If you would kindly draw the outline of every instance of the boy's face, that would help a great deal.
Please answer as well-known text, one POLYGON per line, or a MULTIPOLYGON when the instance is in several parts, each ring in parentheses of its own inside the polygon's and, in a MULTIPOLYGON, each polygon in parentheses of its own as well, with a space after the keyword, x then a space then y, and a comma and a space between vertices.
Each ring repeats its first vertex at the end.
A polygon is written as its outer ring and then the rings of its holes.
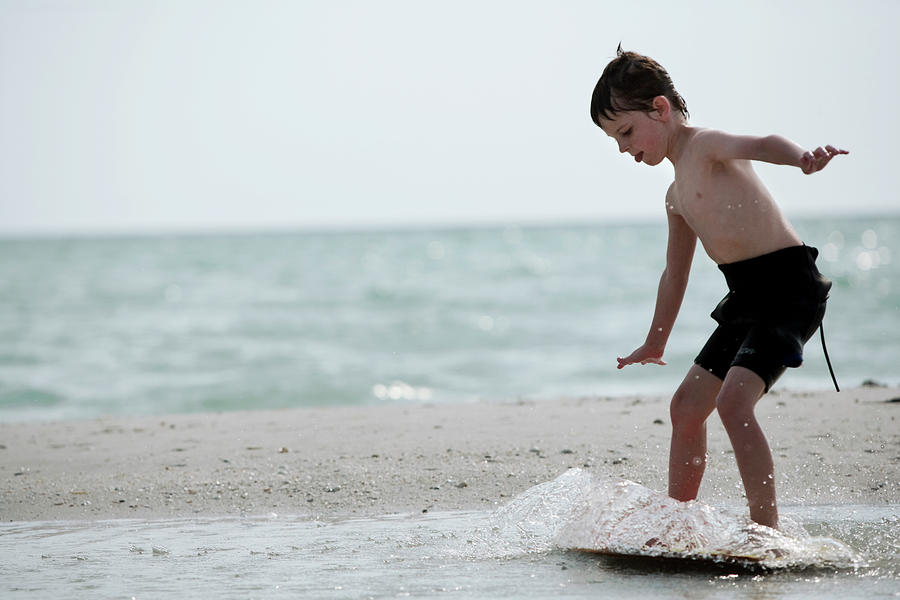
POLYGON ((659 119, 654 118, 655 114, 641 111, 624 111, 614 114, 612 119, 599 118, 601 129, 617 142, 620 152, 627 152, 634 157, 636 162, 642 162, 651 166, 658 165, 666 156, 666 136, 663 124, 659 119))

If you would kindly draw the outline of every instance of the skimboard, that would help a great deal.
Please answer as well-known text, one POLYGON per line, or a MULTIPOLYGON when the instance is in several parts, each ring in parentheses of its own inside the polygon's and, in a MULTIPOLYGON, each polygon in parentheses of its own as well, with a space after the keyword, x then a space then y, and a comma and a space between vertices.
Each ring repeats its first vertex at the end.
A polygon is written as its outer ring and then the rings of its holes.
POLYGON ((626 560, 640 559, 644 562, 674 562, 689 563, 695 566, 735 566, 747 568, 769 568, 776 564, 787 564, 779 559, 785 556, 784 542, 788 539, 783 533, 751 522, 746 516, 695 501, 681 502, 631 481, 623 480, 605 480, 594 484, 585 498, 583 511, 572 515, 560 533, 559 540, 563 547, 579 552, 626 560))
POLYGON ((734 554, 723 552, 686 552, 654 550, 649 548, 633 549, 611 549, 573 548, 572 551, 601 558, 607 561, 634 567, 686 568, 699 569, 712 568, 710 569, 726 568, 747 571, 771 570, 778 567, 766 560, 773 557, 748 554, 734 554))

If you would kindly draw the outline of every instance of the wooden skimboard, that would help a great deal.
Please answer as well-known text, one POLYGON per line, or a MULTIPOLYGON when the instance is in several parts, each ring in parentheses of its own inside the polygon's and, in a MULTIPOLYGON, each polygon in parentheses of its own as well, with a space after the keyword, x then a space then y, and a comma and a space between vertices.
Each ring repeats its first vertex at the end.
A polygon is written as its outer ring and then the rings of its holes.
POLYGON ((754 571, 771 570, 778 567, 765 561, 772 557, 753 555, 743 555, 720 552, 701 553, 693 552, 680 552, 645 549, 610 549, 572 548, 576 552, 596 556, 608 561, 630 567, 640 568, 717 569, 725 568, 746 571, 754 571))

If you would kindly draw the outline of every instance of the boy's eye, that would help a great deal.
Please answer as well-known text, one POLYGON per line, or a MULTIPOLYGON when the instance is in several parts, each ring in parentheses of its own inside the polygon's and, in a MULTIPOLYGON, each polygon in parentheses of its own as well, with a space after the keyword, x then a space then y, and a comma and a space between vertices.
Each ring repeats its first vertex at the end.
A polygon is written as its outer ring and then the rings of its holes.
POLYGON ((623 136, 627 136, 631 134, 632 130, 632 128, 629 128, 623 132, 623 136))

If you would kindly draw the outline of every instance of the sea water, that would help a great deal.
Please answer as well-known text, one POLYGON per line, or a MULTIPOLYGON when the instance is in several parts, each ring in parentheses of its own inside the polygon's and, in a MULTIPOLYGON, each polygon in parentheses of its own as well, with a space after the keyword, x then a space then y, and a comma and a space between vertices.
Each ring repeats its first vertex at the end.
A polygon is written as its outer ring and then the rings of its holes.
MULTIPOLYGON (((450 512, 422 515, 395 515, 377 519, 314 521, 273 514, 266 518, 189 519, 147 521, 0 523, 0 591, 4 598, 69 597, 162 598, 548 598, 670 598, 675 597, 808 599, 897 598, 900 594, 900 505, 786 507, 781 519, 790 524, 791 536, 762 533, 766 547, 783 549, 780 567, 749 569, 709 562, 681 563, 612 560, 576 551, 565 540, 574 525, 586 531, 634 509, 649 491, 627 482, 592 481, 589 474, 575 470, 531 489, 495 512, 450 512), (612 503, 584 504, 585 499, 599 496, 616 497, 612 503), (785 555, 803 559, 784 564, 785 555), (823 551, 822 539, 832 542, 823 551)), ((717 523, 738 537, 742 520, 728 511, 689 502, 682 523, 702 534, 704 517, 718 512, 717 523)), ((629 530, 641 540, 660 531, 652 519, 633 519, 629 530)))
MULTIPOLYGON (((664 223, 222 235, 181 235, 0 239, 0 421, 22 421, 307 406, 368 405, 403 402, 443 402, 671 392, 716 324, 708 315, 725 292, 724 278, 699 249, 687 294, 665 356, 670 365, 616 370, 615 356, 627 354, 644 341, 666 252, 664 223)), ((900 384, 900 217, 796 220, 802 239, 820 249, 819 269, 835 282, 825 321, 827 345, 840 382, 849 388, 868 380, 900 384)), ((818 336, 807 345, 805 366, 789 371, 778 385, 795 389, 826 389, 831 385, 818 336)))

